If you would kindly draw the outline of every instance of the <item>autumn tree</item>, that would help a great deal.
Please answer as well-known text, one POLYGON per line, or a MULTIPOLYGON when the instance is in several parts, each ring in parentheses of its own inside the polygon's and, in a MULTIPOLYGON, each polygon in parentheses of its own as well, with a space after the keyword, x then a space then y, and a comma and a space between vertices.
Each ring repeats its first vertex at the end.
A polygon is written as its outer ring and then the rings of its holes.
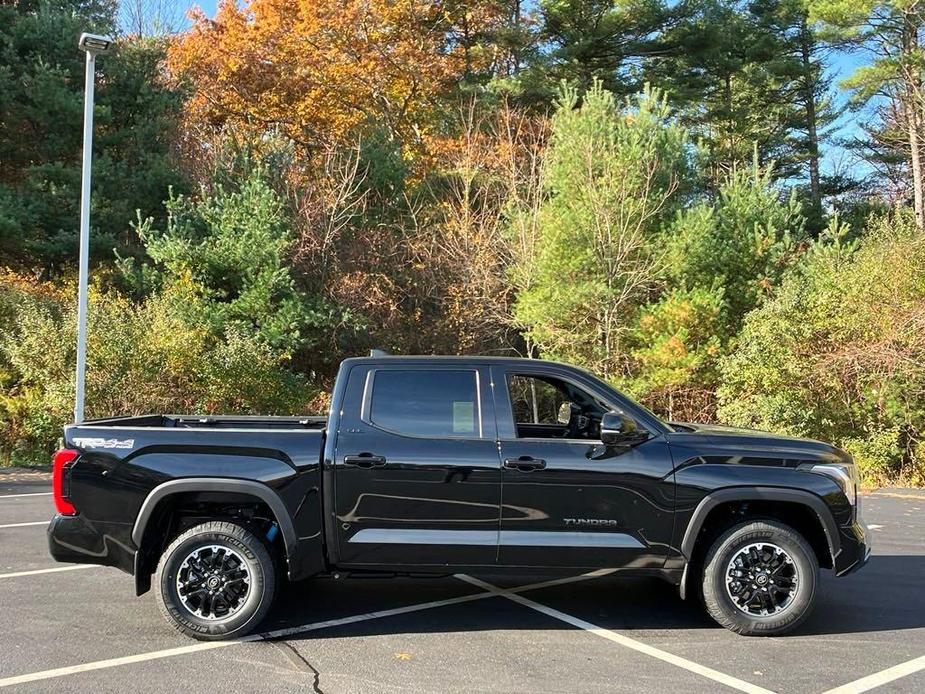
POLYGON ((436 327, 444 332, 444 343, 461 352, 530 352, 519 333, 522 327, 511 310, 517 292, 525 287, 515 269, 527 266, 536 235, 536 219, 542 197, 540 169, 548 132, 548 119, 534 116, 505 102, 497 106, 472 99, 460 109, 460 132, 452 147, 447 148, 426 188, 427 212, 422 215, 423 227, 414 244, 415 254, 425 260, 425 277, 430 279, 433 294, 439 298, 440 309, 435 317, 436 327))
POLYGON ((494 81, 502 82, 514 78, 537 58, 538 24, 532 5, 524 0, 445 0, 441 3, 448 18, 447 34, 450 50, 462 58, 464 87, 470 90, 489 85, 494 81))
POLYGON ((500 19, 497 3, 436 3, 423 0, 299 0, 251 0, 241 6, 229 0, 222 2, 213 21, 201 13, 194 16, 194 27, 172 48, 169 64, 176 76, 189 82, 194 93, 188 104, 189 121, 214 127, 230 125, 252 132, 278 131, 308 149, 351 143, 360 131, 373 125, 386 131, 413 152, 421 151, 428 138, 441 129, 441 99, 467 76, 483 70, 495 57, 479 50, 480 43, 500 19))

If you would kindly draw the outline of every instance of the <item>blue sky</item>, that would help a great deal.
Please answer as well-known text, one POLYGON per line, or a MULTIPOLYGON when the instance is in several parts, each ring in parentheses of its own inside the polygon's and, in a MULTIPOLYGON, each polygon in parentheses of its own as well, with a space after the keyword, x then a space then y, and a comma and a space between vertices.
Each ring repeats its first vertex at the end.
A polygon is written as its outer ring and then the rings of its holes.
POLYGON ((198 7, 202 9, 207 15, 212 16, 215 14, 218 2, 218 0, 205 0, 201 2, 195 2, 189 3, 189 7, 198 7))

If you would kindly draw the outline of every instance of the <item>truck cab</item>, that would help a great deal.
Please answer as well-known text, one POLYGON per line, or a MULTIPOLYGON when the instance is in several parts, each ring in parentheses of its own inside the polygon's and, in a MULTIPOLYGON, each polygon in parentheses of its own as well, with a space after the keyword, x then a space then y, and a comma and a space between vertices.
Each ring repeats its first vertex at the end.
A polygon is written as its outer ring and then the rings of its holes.
POLYGON ((673 459, 665 437, 667 426, 579 370, 534 360, 397 359, 346 361, 341 370, 341 408, 335 408, 336 431, 329 437, 325 453, 326 489, 330 495, 328 539, 335 565, 362 568, 400 565, 445 571, 446 567, 661 568, 672 540, 674 501, 673 459), (601 422, 609 412, 619 412, 635 423, 635 434, 625 445, 602 443, 601 422))

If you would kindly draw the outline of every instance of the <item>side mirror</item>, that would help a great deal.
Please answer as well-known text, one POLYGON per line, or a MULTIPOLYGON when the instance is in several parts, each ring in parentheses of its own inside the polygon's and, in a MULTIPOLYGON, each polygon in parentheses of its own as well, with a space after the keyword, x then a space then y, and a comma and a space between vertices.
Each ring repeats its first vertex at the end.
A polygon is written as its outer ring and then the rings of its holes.
POLYGON ((609 412, 604 414, 601 421, 600 434, 602 443, 609 445, 631 445, 642 442, 648 438, 647 432, 640 430, 633 419, 617 412, 609 412))

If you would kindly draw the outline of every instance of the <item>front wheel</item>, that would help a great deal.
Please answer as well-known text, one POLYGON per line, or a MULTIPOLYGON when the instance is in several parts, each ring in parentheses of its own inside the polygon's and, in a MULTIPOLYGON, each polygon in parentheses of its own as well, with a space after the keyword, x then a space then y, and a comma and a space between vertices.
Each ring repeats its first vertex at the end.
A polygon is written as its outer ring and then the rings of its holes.
POLYGON ((815 553, 803 536, 784 524, 769 520, 747 522, 734 526, 717 539, 707 554, 703 577, 703 596, 708 613, 722 626, 742 635, 779 635, 794 629, 808 617, 814 604, 819 565, 815 553))
POLYGON ((253 630, 264 618, 272 603, 276 584, 274 563, 265 545, 259 538, 242 526, 228 522, 212 521, 192 527, 174 540, 161 557, 156 576, 160 608, 166 619, 180 632, 200 640, 219 640, 242 636, 253 630))

